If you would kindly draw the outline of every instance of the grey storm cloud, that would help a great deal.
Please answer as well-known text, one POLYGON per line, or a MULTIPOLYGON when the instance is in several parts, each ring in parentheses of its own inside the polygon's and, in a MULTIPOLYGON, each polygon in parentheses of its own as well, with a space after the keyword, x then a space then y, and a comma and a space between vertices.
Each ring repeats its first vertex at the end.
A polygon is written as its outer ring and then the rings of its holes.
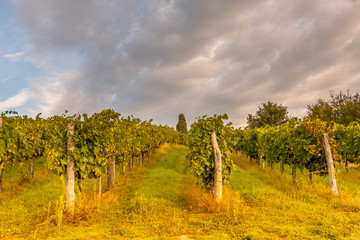
POLYGON ((66 109, 72 112, 85 112, 90 113, 107 108, 113 108, 125 115, 131 114, 144 118, 154 118, 156 122, 175 126, 179 113, 184 113, 189 122, 204 114, 227 113, 236 126, 245 124, 247 113, 254 113, 260 104, 269 100, 289 106, 290 115, 302 117, 306 112, 306 106, 316 101, 318 97, 328 98, 329 90, 339 91, 349 89, 354 92, 360 91, 360 72, 358 67, 360 59, 360 3, 356 0, 283 0, 275 1, 255 0, 251 1, 233 0, 150 0, 146 1, 88 0, 13 0, 17 15, 30 42, 26 54, 33 63, 47 71, 48 75, 31 79, 32 89, 39 110, 47 114, 57 114, 66 109))

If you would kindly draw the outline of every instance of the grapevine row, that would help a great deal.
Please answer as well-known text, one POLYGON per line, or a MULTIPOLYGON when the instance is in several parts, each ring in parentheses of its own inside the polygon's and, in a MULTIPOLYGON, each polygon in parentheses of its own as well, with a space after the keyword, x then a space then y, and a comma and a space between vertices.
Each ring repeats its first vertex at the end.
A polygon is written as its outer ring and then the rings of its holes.
POLYGON ((202 181, 204 188, 210 191, 215 191, 215 170, 214 159, 215 155, 210 136, 214 133, 218 140, 221 153, 222 171, 222 182, 228 181, 234 164, 230 158, 231 151, 240 151, 248 156, 251 160, 255 160, 259 166, 262 160, 264 169, 267 164, 273 168, 275 164, 280 164, 281 173, 283 173, 286 164, 292 168, 293 183, 296 184, 296 178, 297 169, 307 169, 309 173, 309 178, 312 183, 314 174, 323 176, 329 175, 331 191, 337 195, 336 181, 333 160, 337 162, 345 162, 345 166, 348 167, 348 163, 360 164, 360 124, 356 122, 352 123, 347 126, 334 123, 327 123, 317 120, 305 120, 301 121, 296 119, 290 120, 279 126, 273 127, 257 128, 233 129, 230 122, 226 126, 222 120, 227 120, 227 114, 211 117, 205 116, 197 119, 191 126, 189 134, 189 145, 190 151, 187 157, 189 161, 190 172, 196 176, 202 181))
POLYGON ((325 156, 325 151, 323 141, 323 134, 328 132, 333 156, 339 162, 349 162, 359 164, 360 162, 359 152, 360 146, 360 124, 355 122, 347 126, 322 122, 318 120, 309 120, 303 121, 293 120, 276 127, 270 127, 241 130, 236 130, 235 134, 238 142, 235 149, 243 152, 252 159, 256 160, 259 165, 262 158, 264 166, 267 164, 271 166, 276 163, 280 163, 282 173, 285 165, 290 165, 293 169, 293 179, 296 184, 296 169, 299 168, 308 170, 310 174, 309 177, 312 182, 312 174, 322 175, 326 175, 328 171, 325 156))
POLYGON ((72 147, 70 158, 74 165, 75 178, 79 181, 80 187, 83 179, 90 178, 99 178, 106 169, 106 166, 115 163, 129 166, 131 171, 135 159, 139 159, 139 164, 142 164, 143 159, 147 158, 151 152, 165 142, 175 142, 179 141, 179 134, 172 128, 165 126, 159 126, 152 124, 152 121, 141 121, 140 119, 132 117, 121 117, 120 114, 109 109, 92 115, 90 117, 85 114, 81 115, 66 116, 66 114, 45 119, 41 118, 39 114, 35 119, 24 116, 19 116, 14 112, 9 112, 3 113, 1 117, 0 138, 0 179, 2 179, 3 169, 10 167, 17 162, 29 162, 29 176, 33 177, 34 161, 40 157, 45 158, 48 165, 51 170, 60 175, 66 174, 68 148, 72 147), (70 136, 67 131, 69 123, 74 125, 74 133, 70 136), (71 146, 67 146, 71 136, 71 146))

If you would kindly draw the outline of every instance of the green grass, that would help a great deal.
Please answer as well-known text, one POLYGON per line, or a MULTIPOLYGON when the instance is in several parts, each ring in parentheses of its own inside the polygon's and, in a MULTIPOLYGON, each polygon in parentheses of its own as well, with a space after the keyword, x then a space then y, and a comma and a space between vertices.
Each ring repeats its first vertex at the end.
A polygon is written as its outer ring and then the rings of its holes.
POLYGON ((288 169, 282 177, 278 169, 273 171, 269 169, 263 170, 254 164, 249 163, 248 159, 237 156, 237 162, 240 167, 233 174, 232 187, 245 197, 246 201, 250 204, 252 209, 259 211, 256 225, 250 228, 252 233, 248 236, 255 238, 260 235, 268 235, 269 238, 278 238, 282 236, 291 239, 360 239, 360 229, 359 225, 360 221, 360 197, 358 193, 360 186, 355 182, 347 181, 343 180, 343 176, 338 175, 339 189, 340 193, 339 196, 333 196, 330 192, 328 181, 328 177, 315 177, 315 181, 312 186, 307 179, 308 173, 298 171, 298 186, 293 186, 288 169))
POLYGON ((292 183, 289 167, 282 176, 277 165, 275 170, 263 170, 240 155, 232 155, 238 167, 232 172, 231 181, 224 189, 223 200, 220 204, 214 203, 213 196, 196 185, 196 179, 187 172, 185 157, 188 150, 183 147, 167 144, 159 149, 144 166, 122 175, 118 166, 116 178, 116 189, 111 192, 104 192, 100 199, 94 188, 95 180, 85 180, 85 195, 77 197, 77 210, 73 218, 64 208, 62 202, 64 184, 58 176, 49 172, 42 161, 38 161, 34 179, 29 181, 26 177, 27 173, 27 165, 18 165, 6 172, 4 179, 5 190, 0 197, 0 239, 7 239, 360 239, 360 168, 352 168, 348 175, 341 167, 336 168, 340 195, 334 197, 330 191, 327 177, 314 176, 314 185, 309 183, 307 171, 298 171, 298 183, 296 187, 292 183))
POLYGON ((19 237, 22 238, 28 235, 34 228, 34 223, 38 223, 41 222, 50 204, 58 199, 62 191, 62 184, 60 178, 59 178, 45 170, 43 166, 44 162, 40 159, 36 164, 40 167, 32 180, 29 180, 27 176, 27 166, 23 164, 16 164, 15 166, 4 173, 4 192, 0 194, 1 195, 0 200, 0 238, 7 236, 11 238, 19 237))

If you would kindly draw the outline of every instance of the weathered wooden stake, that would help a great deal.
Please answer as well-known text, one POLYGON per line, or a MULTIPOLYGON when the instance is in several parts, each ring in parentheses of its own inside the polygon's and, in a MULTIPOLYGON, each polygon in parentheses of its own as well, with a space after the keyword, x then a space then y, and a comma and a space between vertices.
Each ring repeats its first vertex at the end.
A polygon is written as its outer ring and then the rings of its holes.
POLYGON ((34 175, 34 158, 32 157, 30 158, 29 167, 29 178, 32 179, 33 179, 34 175))
POLYGON ((133 154, 132 156, 129 160, 129 171, 131 172, 133 169, 133 154))
POLYGON ((309 179, 311 184, 313 184, 313 173, 311 172, 309 172, 309 179))
POLYGON ((266 158, 264 155, 262 158, 262 169, 265 170, 266 166, 266 158))
POLYGON ((126 173, 126 167, 124 161, 122 164, 122 172, 124 176, 126 173))
POLYGON ((147 152, 144 152, 143 156, 143 160, 145 163, 148 159, 147 158, 147 152))
POLYGON ((280 167, 281 175, 283 175, 284 171, 284 163, 282 160, 280 163, 280 167))
POLYGON ((216 202, 220 201, 222 198, 222 175, 221 156, 221 152, 218 145, 215 131, 211 133, 211 140, 213 148, 215 160, 215 167, 214 186, 214 197, 216 202))
POLYGON ((98 195, 101 196, 102 192, 102 178, 100 175, 98 178, 98 195))
POLYGON ((132 163, 132 169, 134 169, 134 164, 135 160, 134 157, 136 156, 132 156, 131 165, 132 163))
POLYGON ((348 157, 346 157, 345 166, 346 170, 346 174, 349 174, 349 168, 348 161, 348 157))
POLYGON ((80 178, 78 178, 78 185, 80 193, 83 193, 83 180, 80 176, 80 178))
POLYGON ((336 179, 332 153, 331 152, 331 148, 329 142, 328 135, 329 134, 325 133, 323 135, 325 154, 327 162, 328 171, 330 184, 331 192, 336 195, 338 194, 336 179))
POLYGON ((67 145, 67 172, 66 193, 66 206, 70 209, 72 213, 74 213, 75 207, 75 192, 74 187, 75 189, 74 169, 74 163, 71 159, 71 154, 72 154, 74 150, 74 146, 71 146, 72 140, 72 136, 74 133, 74 125, 73 123, 69 123, 67 127, 67 133, 69 137, 67 145))
POLYGON ((141 152, 139 155, 139 166, 141 167, 143 163, 143 156, 141 152))
POLYGON ((115 169, 116 165, 114 157, 113 159, 112 157, 110 163, 107 164, 107 169, 108 185, 108 189, 111 190, 114 188, 115 182, 115 171, 116 171, 115 169))

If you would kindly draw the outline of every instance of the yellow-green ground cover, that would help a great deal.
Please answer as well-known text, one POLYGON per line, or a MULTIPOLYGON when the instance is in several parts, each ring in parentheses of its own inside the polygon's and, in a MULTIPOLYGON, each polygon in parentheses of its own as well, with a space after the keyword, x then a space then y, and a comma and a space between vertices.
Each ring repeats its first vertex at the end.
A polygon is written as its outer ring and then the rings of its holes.
POLYGON ((233 154, 237 167, 232 173, 231 182, 224 187, 224 200, 219 204, 215 204, 211 195, 196 185, 196 179, 188 173, 185 157, 187 148, 174 145, 163 145, 144 166, 122 175, 118 165, 116 180, 116 189, 111 192, 104 192, 100 198, 96 190, 96 180, 85 180, 85 194, 77 196, 77 207, 74 217, 63 208, 64 179, 48 171, 43 161, 39 159, 36 164, 35 179, 27 180, 27 165, 17 165, 5 172, 4 183, 4 192, 0 193, 0 239, 360 239, 360 168, 351 168, 349 175, 340 167, 336 168, 340 195, 334 197, 330 192, 327 177, 315 177, 313 185, 309 184, 306 171, 298 173, 298 186, 293 186, 288 168, 282 176, 278 170, 263 170, 243 156, 233 154))

